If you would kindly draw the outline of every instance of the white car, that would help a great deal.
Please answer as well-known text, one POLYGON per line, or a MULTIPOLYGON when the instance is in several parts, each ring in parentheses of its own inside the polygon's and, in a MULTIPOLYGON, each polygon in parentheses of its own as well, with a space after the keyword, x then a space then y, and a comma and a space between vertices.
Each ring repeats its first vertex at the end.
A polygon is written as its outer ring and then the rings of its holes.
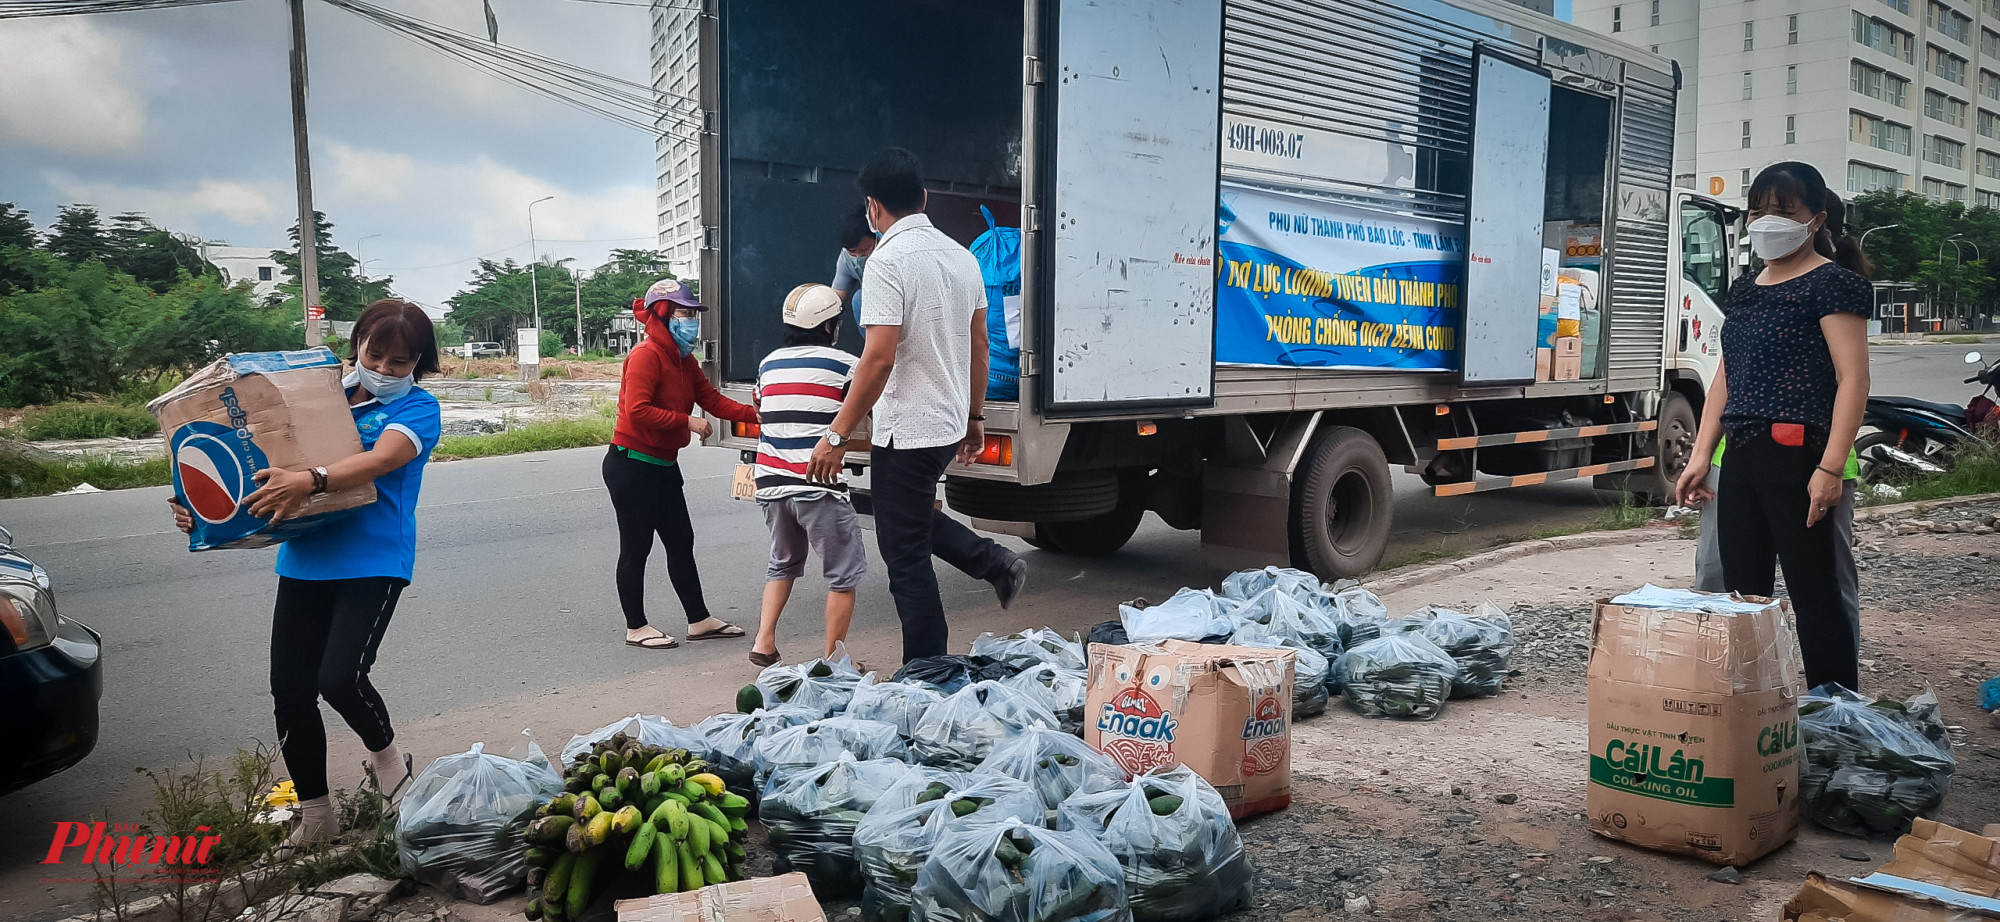
POLYGON ((498 342, 469 342, 458 348, 460 352, 465 358, 497 357, 504 356, 509 352, 498 342))

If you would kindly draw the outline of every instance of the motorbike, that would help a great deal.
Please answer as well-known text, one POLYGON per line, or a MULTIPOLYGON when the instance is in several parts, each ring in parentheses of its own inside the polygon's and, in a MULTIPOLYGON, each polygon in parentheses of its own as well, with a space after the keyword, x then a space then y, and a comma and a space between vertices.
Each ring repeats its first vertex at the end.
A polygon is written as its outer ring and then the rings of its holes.
MULTIPOLYGON (((1982 391, 1965 407, 1914 398, 1869 396, 1861 432, 1854 445, 1863 481, 1891 471, 1941 473, 1945 470, 1945 456, 1963 440, 1985 444, 1988 440, 1974 431, 1995 421, 1995 403, 1986 395, 2000 384, 2000 359, 1986 364, 1964 383, 1982 385, 1982 391)), ((1967 365, 1981 365, 1983 355, 1976 351, 1967 354, 1964 360, 1967 365)))

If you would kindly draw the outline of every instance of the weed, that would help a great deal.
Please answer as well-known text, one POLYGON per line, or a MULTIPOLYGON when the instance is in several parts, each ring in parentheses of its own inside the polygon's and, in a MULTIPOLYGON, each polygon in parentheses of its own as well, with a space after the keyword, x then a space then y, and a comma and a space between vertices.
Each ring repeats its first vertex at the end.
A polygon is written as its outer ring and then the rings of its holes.
POLYGON ((1894 483, 1902 492, 1899 502, 1931 500, 1960 496, 2000 492, 2000 447, 1978 442, 1962 442, 1945 460, 1947 469, 1942 474, 1920 474, 1910 477, 1896 477, 1894 473, 1877 479, 1894 483))
POLYGON ((1586 530, 1617 530, 1641 527, 1645 525, 1657 516, 1652 508, 1635 505, 1628 495, 1621 495, 1617 504, 1609 507, 1586 530))
POLYGON ((570 420, 544 420, 529 423, 490 435, 454 436, 441 439, 433 456, 441 460, 477 458, 609 444, 614 426, 610 419, 599 417, 570 420))
POLYGON ((145 438, 159 433, 158 421, 142 407, 144 400, 139 400, 140 406, 109 403, 66 402, 30 410, 24 417, 18 429, 20 436, 30 441, 109 438, 145 438))
POLYGON ((0 498, 45 495, 61 492, 86 483, 105 490, 164 485, 173 482, 169 460, 163 456, 134 462, 98 456, 62 459, 44 462, 0 451, 0 498))
POLYGON ((547 363, 542 366, 539 373, 539 379, 560 378, 567 379, 571 377, 571 371, 568 365, 563 363, 547 363))

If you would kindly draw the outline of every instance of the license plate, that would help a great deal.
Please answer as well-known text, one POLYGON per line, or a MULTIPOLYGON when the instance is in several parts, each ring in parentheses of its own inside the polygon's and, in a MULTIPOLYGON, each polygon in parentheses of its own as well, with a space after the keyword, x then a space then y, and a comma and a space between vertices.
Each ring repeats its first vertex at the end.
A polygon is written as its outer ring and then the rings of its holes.
POLYGON ((733 499, 739 500, 754 501, 756 497, 756 486, 754 465, 740 464, 735 469, 731 487, 731 495, 733 499))

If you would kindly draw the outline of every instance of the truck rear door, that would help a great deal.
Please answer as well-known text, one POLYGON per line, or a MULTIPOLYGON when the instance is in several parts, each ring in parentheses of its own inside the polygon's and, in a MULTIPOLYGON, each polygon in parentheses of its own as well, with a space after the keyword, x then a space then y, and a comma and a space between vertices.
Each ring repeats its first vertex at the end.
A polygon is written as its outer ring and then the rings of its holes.
POLYGON ((1033 322, 1042 409, 1053 415, 1114 415, 1163 407, 1205 406, 1213 402, 1216 208, 1219 163, 1222 0, 1056 0, 1041 5, 1028 71, 1027 120, 1034 138, 1028 173, 1034 207, 1024 261, 1024 292, 1033 322))
POLYGON ((1475 57, 1475 100, 1472 133, 1462 378, 1466 384, 1528 383, 1536 378, 1536 306, 1541 292, 1541 246, 1545 208, 1551 89, 1548 73, 1484 51, 1475 57))

